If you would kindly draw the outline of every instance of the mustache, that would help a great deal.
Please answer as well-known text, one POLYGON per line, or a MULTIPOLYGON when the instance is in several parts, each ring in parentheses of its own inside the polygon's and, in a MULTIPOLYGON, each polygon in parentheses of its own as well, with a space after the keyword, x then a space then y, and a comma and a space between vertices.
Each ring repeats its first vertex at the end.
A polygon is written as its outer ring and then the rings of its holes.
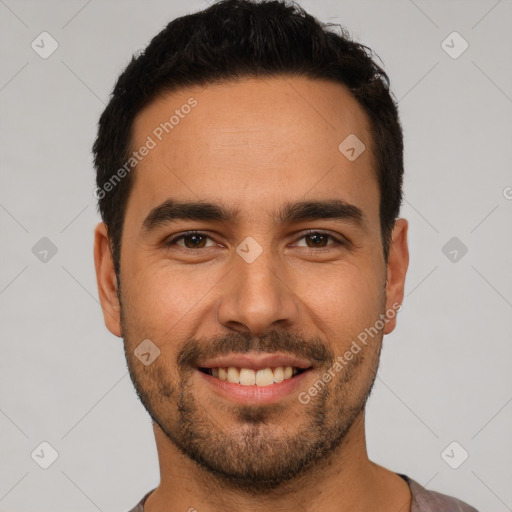
POLYGON ((242 333, 234 332, 217 336, 202 342, 196 339, 191 339, 186 342, 179 352, 177 360, 179 368, 183 370, 191 366, 198 367, 199 360, 234 353, 246 353, 252 351, 259 353, 285 353, 302 357, 308 359, 317 366, 329 366, 334 360, 335 355, 328 345, 319 338, 313 338, 307 341, 299 335, 283 331, 272 331, 260 336, 255 336, 248 333, 242 333))

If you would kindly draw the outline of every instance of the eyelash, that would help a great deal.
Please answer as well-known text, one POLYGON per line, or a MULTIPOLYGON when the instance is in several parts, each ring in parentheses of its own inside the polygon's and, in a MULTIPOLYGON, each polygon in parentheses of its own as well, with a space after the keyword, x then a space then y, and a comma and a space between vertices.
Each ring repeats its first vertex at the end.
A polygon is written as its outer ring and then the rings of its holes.
MULTIPOLYGON (((335 242, 324 247, 320 247, 317 249, 326 249, 329 247, 343 246, 347 246, 348 242, 339 239, 331 234, 326 232, 313 230, 309 230, 300 237, 299 240, 308 236, 317 235, 322 235, 332 239, 335 242)), ((210 236, 206 234, 199 231, 189 231, 178 236, 168 241, 164 242, 166 247, 170 247, 182 239, 186 238, 190 236, 198 235, 204 237, 212 239, 210 236)), ((179 246, 183 249, 192 251, 196 251, 204 248, 195 249, 182 246, 179 246)), ((315 247, 304 247, 307 249, 315 249, 315 247)))

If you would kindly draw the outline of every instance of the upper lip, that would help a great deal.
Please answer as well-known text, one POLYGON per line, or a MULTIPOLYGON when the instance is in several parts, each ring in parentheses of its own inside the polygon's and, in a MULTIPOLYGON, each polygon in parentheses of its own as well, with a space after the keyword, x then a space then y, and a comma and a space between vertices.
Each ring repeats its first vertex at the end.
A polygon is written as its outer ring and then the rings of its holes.
POLYGON ((309 360, 294 355, 283 353, 248 353, 236 353, 218 356, 200 362, 198 366, 201 368, 221 368, 236 367, 257 370, 268 368, 283 367, 289 366, 304 369, 314 366, 309 360))

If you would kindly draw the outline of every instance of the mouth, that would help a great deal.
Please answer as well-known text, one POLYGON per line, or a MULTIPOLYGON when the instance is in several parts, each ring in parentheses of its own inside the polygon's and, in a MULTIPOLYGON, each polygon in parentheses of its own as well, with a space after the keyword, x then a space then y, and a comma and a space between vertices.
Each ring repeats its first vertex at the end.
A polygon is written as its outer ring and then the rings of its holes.
POLYGON ((311 361, 288 354, 277 354, 249 352, 247 353, 226 355, 203 361, 198 361, 197 373, 211 391, 229 400, 237 403, 256 404, 272 403, 294 394, 310 380, 306 375, 311 375, 314 367, 311 361))
POLYGON ((258 369, 240 367, 232 366, 227 367, 200 367, 199 371, 218 379, 234 384, 239 384, 245 386, 267 386, 283 382, 296 376, 308 370, 310 368, 301 368, 290 366, 285 366, 269 367, 258 369))

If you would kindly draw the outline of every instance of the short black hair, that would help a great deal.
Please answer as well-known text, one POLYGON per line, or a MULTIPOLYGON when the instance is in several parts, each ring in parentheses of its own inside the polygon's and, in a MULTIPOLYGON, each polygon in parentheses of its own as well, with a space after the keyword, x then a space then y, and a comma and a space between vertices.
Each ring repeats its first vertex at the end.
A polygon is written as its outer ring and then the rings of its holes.
POLYGON ((387 262, 392 230, 402 202, 403 159, 403 137, 396 103, 390 91, 388 76, 374 60, 374 52, 365 45, 352 41, 347 30, 339 25, 321 23, 294 2, 283 0, 220 0, 204 10, 175 19, 153 38, 143 52, 133 57, 115 84, 110 100, 99 120, 98 133, 93 148, 99 213, 106 225, 118 281, 120 276, 120 251, 125 211, 133 180, 132 172, 123 172, 121 180, 118 172, 130 158, 132 128, 135 117, 143 108, 162 94, 190 86, 203 85, 247 77, 294 76, 331 81, 346 85, 370 119, 372 149, 380 191, 380 222, 384 257, 387 262))

